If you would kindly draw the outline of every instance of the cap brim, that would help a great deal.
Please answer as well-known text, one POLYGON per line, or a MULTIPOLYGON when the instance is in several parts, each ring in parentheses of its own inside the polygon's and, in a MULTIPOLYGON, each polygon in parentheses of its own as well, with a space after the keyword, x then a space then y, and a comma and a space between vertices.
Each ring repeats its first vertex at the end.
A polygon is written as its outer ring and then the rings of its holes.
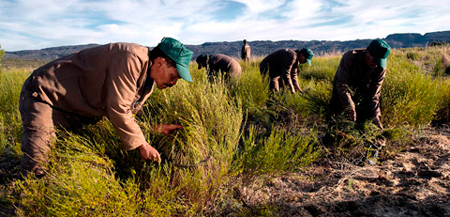
POLYGON ((373 55, 373 60, 374 64, 375 64, 380 67, 385 68, 386 68, 386 64, 387 60, 386 58, 381 58, 374 56, 373 55))
POLYGON ((384 59, 380 59, 380 67, 385 68, 386 68, 387 63, 387 59, 386 58, 384 59))
POLYGON ((310 59, 306 59, 306 63, 310 66, 311 66, 311 60, 310 59))
POLYGON ((188 68, 182 66, 178 64, 176 64, 176 67, 181 78, 189 82, 192 82, 193 81, 188 68))

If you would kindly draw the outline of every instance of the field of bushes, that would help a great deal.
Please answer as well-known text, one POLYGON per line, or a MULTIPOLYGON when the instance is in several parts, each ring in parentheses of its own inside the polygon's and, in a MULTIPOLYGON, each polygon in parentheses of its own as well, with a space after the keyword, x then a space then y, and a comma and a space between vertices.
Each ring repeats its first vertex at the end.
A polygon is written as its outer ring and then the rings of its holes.
POLYGON ((76 132, 61 130, 52 150, 46 176, 41 179, 20 176, 19 166, 21 155, 21 125, 18 100, 22 84, 32 71, 29 67, 14 66, 14 61, 9 60, 8 67, 0 67, 0 162, 0 215, 27 216, 188 216, 219 215, 224 213, 224 207, 233 207, 231 212, 238 216, 257 215, 271 215, 267 210, 243 206, 235 194, 235 186, 273 178, 298 171, 324 157, 355 163, 367 154, 367 144, 380 136, 387 138, 386 147, 380 155, 379 163, 407 147, 419 129, 438 127, 450 121, 450 87, 448 58, 450 47, 444 46, 423 48, 394 49, 388 59, 388 69, 381 96, 382 119, 385 129, 382 135, 371 122, 360 128, 344 120, 335 120, 334 128, 330 128, 325 120, 328 112, 328 102, 331 97, 332 81, 342 54, 337 53, 313 57, 312 66, 303 65, 299 67, 300 86, 305 90, 304 94, 292 94, 288 91, 272 94, 268 89, 268 80, 260 75, 258 65, 261 59, 253 59, 248 63, 240 62, 243 67, 243 75, 237 83, 227 83, 219 78, 212 82, 208 81, 204 69, 198 70, 195 62, 190 65, 194 83, 179 81, 176 86, 163 90, 157 90, 150 96, 142 114, 136 117, 149 142, 161 153, 162 162, 158 164, 142 162, 137 150, 125 152, 110 122, 105 118, 94 124, 85 126, 76 132), (183 125, 183 129, 170 136, 164 136, 155 132, 151 127, 157 123, 175 123, 183 125))

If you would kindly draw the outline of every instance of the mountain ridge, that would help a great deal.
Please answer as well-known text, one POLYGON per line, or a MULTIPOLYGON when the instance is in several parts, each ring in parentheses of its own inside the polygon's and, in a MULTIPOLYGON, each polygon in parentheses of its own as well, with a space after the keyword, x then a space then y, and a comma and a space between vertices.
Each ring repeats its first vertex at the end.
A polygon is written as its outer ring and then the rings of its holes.
MULTIPOLYGON (((252 49, 252 56, 264 56, 280 49, 289 48, 300 49, 304 47, 310 48, 317 55, 333 52, 344 52, 351 49, 365 47, 374 39, 355 39, 357 40, 338 41, 316 40, 307 41, 291 40, 283 40, 277 41, 265 40, 247 41, 252 49)), ((427 33, 423 35, 416 33, 397 33, 388 35, 384 40, 393 48, 422 47, 428 46, 431 42, 446 43, 450 43, 450 31, 438 31, 427 33)), ((8 59, 22 59, 45 60, 52 60, 81 50, 99 45, 100 44, 86 44, 84 45, 72 45, 46 48, 38 50, 26 50, 10 52, 6 51, 3 58, 8 59)), ((240 52, 242 45, 242 41, 225 41, 221 42, 205 42, 199 45, 185 45, 194 52, 193 59, 195 59, 198 55, 207 53, 212 54, 221 53, 238 58, 240 57, 240 52)))

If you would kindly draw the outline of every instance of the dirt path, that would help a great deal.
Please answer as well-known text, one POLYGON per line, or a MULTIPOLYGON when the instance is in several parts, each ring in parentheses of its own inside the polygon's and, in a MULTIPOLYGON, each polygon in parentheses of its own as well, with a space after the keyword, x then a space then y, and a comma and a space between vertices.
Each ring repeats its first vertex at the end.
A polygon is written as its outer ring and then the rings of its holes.
POLYGON ((417 139, 415 145, 389 159, 385 159, 379 166, 361 166, 332 162, 326 159, 312 166, 305 172, 274 179, 264 185, 240 187, 238 191, 242 200, 250 207, 256 207, 262 204, 278 207, 277 215, 284 216, 391 216, 395 217, 412 216, 450 216, 450 131, 441 132, 427 132, 427 136, 417 139))

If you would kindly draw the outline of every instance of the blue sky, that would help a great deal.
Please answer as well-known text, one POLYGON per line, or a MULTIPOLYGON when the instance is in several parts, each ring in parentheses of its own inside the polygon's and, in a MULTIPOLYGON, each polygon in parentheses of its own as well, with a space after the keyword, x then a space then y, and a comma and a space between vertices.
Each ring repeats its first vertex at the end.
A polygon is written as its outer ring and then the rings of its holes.
POLYGON ((384 38, 391 33, 422 33, 450 30, 450 1, 446 0, 276 0, 63 0, 0 0, 0 47, 7 51, 12 51, 92 43, 103 44, 111 42, 133 42, 148 46, 156 46, 164 36, 174 37, 186 44, 197 45, 205 42, 238 41, 245 39, 249 41, 260 40, 348 40, 374 38, 384 38))

